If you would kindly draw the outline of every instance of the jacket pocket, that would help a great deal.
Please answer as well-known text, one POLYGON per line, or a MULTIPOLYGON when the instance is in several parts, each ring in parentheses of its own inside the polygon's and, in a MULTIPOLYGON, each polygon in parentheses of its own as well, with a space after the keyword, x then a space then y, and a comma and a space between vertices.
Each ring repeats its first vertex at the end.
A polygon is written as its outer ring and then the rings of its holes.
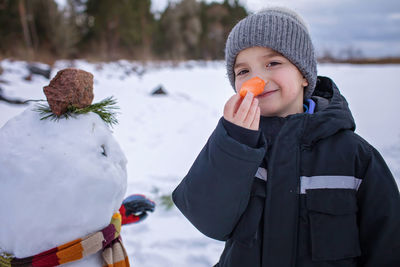
POLYGON ((250 248, 254 246, 257 241, 260 241, 261 235, 261 227, 260 223, 262 218, 265 202, 265 194, 266 186, 265 181, 255 178, 253 183, 249 201, 246 209, 239 220, 234 230, 232 235, 232 239, 238 242, 242 245, 250 248))
POLYGON ((310 222, 311 244, 312 260, 316 261, 339 260, 356 257, 361 255, 357 222, 357 203, 355 195, 356 191, 351 189, 312 189, 306 191, 306 203, 310 222))

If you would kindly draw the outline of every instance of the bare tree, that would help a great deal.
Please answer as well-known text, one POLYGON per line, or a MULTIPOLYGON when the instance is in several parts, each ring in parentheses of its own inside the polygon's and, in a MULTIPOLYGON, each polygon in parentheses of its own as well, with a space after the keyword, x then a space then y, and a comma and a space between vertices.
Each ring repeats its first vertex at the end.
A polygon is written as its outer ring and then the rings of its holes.
POLYGON ((24 0, 19 0, 18 6, 19 12, 20 20, 22 27, 24 39, 27 50, 27 55, 28 59, 32 59, 34 54, 33 53, 32 41, 30 31, 29 29, 27 16, 25 2, 24 0))

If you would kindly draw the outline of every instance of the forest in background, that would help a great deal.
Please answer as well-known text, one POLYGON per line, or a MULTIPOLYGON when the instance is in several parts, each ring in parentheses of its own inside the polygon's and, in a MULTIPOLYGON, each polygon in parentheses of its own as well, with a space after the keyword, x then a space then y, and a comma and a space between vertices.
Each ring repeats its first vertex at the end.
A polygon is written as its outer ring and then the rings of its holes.
MULTIPOLYGON (((237 0, 225 0, 221 3, 192 0, 183 0, 169 4, 165 10, 155 14, 151 12, 151 0, 67 0, 65 7, 59 8, 55 0, 0 0, 0 58, 12 58, 30 61, 39 61, 51 64, 58 59, 71 59, 82 58, 95 61, 110 61, 122 59, 145 61, 153 60, 218 60, 223 59, 225 42, 227 36, 234 25, 248 14, 246 8, 237 0)), ((357 56, 353 58, 351 53, 344 59, 335 58, 328 51, 318 58, 320 62, 344 62, 360 64, 367 63, 400 63, 399 58, 368 59, 357 56)))
POLYGON ((247 15, 247 11, 237 0, 225 1, 221 3, 207 3, 194 0, 183 0, 177 3, 170 3, 163 12, 156 14, 151 13, 151 0, 117 0, 113 1, 105 0, 68 0, 66 6, 60 9, 54 0, 0 0, 0 57, 4 58, 8 57, 29 60, 39 60, 48 63, 60 58, 67 59, 82 58, 106 61, 121 59, 144 60, 174 60, 203 59, 208 60, 223 59, 225 40, 231 29, 238 21, 247 15))

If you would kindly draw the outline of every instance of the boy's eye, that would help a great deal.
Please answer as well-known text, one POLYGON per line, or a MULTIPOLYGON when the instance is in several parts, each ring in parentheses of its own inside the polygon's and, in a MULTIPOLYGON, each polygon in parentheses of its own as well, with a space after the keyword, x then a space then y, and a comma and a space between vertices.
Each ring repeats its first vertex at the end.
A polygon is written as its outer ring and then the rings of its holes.
POLYGON ((278 62, 272 61, 274 62, 270 62, 270 63, 265 66, 267 67, 271 67, 281 64, 278 62))
POLYGON ((248 70, 243 70, 239 71, 236 75, 237 76, 242 75, 248 72, 248 70))

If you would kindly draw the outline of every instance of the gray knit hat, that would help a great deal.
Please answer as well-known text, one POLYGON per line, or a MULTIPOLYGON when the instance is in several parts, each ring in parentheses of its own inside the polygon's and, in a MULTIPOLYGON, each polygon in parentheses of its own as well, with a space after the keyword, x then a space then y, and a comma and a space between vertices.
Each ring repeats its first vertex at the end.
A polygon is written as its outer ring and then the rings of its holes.
POLYGON ((305 88, 304 97, 306 99, 310 98, 316 85, 317 75, 316 59, 312 42, 307 27, 299 15, 287 8, 269 8, 254 14, 248 16, 237 23, 230 33, 226 42, 225 57, 228 77, 232 86, 235 90, 235 81, 234 66, 236 58, 239 52, 244 49, 257 46, 270 48, 280 53, 296 66, 308 81, 308 86, 305 88))

